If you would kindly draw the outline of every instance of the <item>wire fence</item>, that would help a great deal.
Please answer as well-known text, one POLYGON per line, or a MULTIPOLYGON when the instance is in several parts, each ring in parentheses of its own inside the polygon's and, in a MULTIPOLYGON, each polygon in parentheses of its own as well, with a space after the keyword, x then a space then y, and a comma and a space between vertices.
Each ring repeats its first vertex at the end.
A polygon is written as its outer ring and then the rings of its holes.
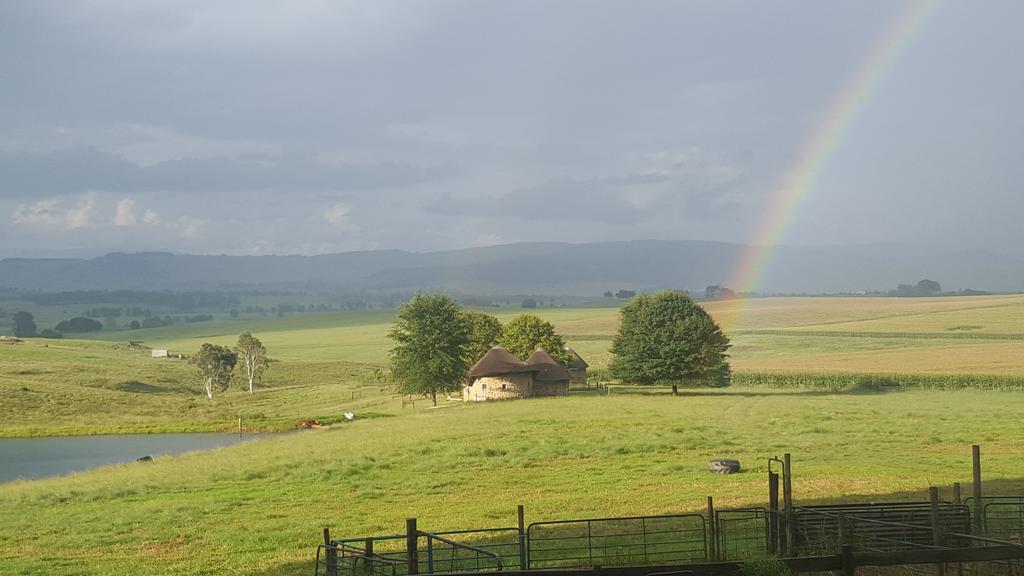
MULTIPOLYGON (((796 508, 793 515, 794 526, 792 547, 795 552, 804 554, 835 553, 843 543, 849 543, 856 550, 879 552, 924 549, 936 546, 931 504, 927 501, 918 503, 862 504, 805 507, 796 508)), ((938 507, 937 518, 940 528, 945 534, 966 533, 970 531, 970 513, 966 506, 942 502, 938 507)))
POLYGON ((709 555, 705 517, 698 514, 572 520, 534 523, 530 525, 527 532, 529 568, 554 568, 656 564, 660 565, 679 564, 707 559, 709 555))
MULTIPOLYGON (((982 528, 985 533, 994 537, 1017 542, 1024 543, 1024 496, 987 496, 980 499, 981 510, 982 528)), ((971 496, 964 501, 973 512, 977 506, 975 499, 971 496)))
POLYGON ((743 561, 767 558, 781 551, 785 556, 833 557, 847 552, 864 555, 904 554, 917 559, 898 566, 871 567, 865 574, 884 575, 938 573, 937 562, 949 564, 942 571, 943 576, 1024 576, 1024 559, 1007 559, 1006 548, 1014 548, 1024 558, 1024 496, 994 496, 958 504, 945 502, 873 503, 794 507, 789 514, 758 507, 716 510, 712 517, 695 514, 597 518, 541 522, 515 527, 435 532, 415 531, 415 539, 404 534, 333 540, 317 549, 316 575, 321 576, 405 576, 414 570, 418 574, 628 566, 674 566, 713 561, 743 561), (941 561, 930 560, 933 556, 980 548, 993 548, 995 552, 941 561), (973 525, 974 511, 980 507, 983 531, 979 533, 973 525), (410 548, 416 556, 410 561, 410 548))
POLYGON ((389 558, 368 554, 365 550, 339 543, 318 545, 314 576, 397 576, 401 567, 401 562, 389 558))
MULTIPOLYGON (((430 532, 420 532, 417 542, 417 571, 421 574, 448 572, 477 571, 519 570, 521 561, 519 529, 514 527, 498 527, 500 528, 430 532)), ((396 576, 409 574, 409 563, 406 534, 338 539, 331 542, 355 551, 396 562, 396 576)))

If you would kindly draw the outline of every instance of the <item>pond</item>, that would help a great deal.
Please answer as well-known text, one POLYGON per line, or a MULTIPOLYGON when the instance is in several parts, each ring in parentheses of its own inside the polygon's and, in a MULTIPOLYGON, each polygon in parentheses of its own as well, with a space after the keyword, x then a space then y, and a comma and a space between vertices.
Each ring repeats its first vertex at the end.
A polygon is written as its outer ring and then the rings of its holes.
POLYGON ((68 473, 106 465, 132 462, 141 457, 148 456, 155 458, 160 456, 221 447, 256 438, 269 436, 265 434, 249 434, 241 437, 237 434, 209 433, 188 434, 159 434, 113 435, 25 438, 0 438, 0 483, 20 479, 29 479, 68 473))

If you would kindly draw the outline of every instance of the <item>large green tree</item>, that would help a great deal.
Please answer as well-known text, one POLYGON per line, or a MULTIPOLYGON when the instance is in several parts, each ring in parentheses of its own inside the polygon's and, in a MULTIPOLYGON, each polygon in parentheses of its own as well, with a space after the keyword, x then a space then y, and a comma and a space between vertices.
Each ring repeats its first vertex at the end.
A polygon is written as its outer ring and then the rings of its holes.
POLYGON ((469 342, 465 348, 465 357, 467 364, 471 366, 481 359, 485 354, 499 342, 502 332, 502 325, 498 319, 488 314, 474 311, 463 312, 470 326, 470 333, 469 342))
POLYGON ((248 385, 249 393, 253 394, 254 383, 259 382, 269 365, 266 348, 260 340, 252 335, 249 331, 243 331, 239 336, 235 350, 248 385))
POLYGON ((730 372, 727 352, 730 346, 728 338, 705 310, 694 302, 684 293, 676 291, 664 291, 653 296, 641 295, 634 298, 621 310, 621 325, 611 348, 613 356, 610 366, 612 375, 626 382, 645 384, 664 382, 697 382, 719 386, 728 385, 730 372))
POLYGON ((535 315, 529 314, 522 314, 515 317, 504 326, 499 343, 511 353, 521 359, 526 360, 537 348, 542 348, 557 361, 566 364, 571 361, 571 355, 566 352, 564 339, 556 333, 552 324, 535 315))
POLYGON ((34 321, 33 315, 24 311, 19 311, 12 316, 14 337, 33 337, 37 335, 37 327, 34 321))
POLYGON ((399 391, 405 394, 417 394, 429 397, 436 406, 438 393, 460 390, 469 366, 466 357, 466 349, 470 342, 471 328, 469 321, 456 302, 443 294, 418 294, 399 309, 397 320, 388 335, 395 342, 395 347, 390 351, 391 374, 399 391))
POLYGON ((192 359, 192 363, 198 370, 203 381, 208 398, 212 399, 214 391, 223 391, 227 389, 237 362, 237 355, 228 347, 208 343, 204 343, 199 351, 192 359))

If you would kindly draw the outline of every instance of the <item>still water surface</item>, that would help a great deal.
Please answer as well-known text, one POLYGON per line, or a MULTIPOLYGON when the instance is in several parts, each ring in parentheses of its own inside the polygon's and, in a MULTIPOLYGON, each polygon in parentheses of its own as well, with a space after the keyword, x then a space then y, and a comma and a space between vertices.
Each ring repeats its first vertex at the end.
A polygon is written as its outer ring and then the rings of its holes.
POLYGON ((20 479, 28 479, 67 473, 110 464, 134 462, 137 458, 149 455, 157 459, 160 455, 176 454, 198 450, 205 450, 229 445, 267 435, 247 435, 241 438, 237 434, 202 433, 198 434, 156 434, 22 438, 0 439, 0 483, 20 479))

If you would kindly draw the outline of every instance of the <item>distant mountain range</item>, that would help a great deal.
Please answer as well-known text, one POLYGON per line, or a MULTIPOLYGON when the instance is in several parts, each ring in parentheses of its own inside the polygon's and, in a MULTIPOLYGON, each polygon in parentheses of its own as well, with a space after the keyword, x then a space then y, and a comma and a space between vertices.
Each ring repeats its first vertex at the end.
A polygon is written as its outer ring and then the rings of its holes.
MULTIPOLYGON (((555 243, 525 243, 457 250, 419 253, 396 250, 365 251, 313 256, 205 256, 162 253, 115 253, 91 259, 0 259, 0 287, 51 291, 121 289, 151 290, 323 288, 332 290, 393 292, 435 289, 482 295, 519 295, 526 294, 599 296, 603 291, 623 289, 650 290, 670 288, 702 291, 709 284, 727 284, 748 246, 720 242, 648 240, 581 244, 555 243)), ((892 245, 818 247, 778 247, 760 286, 763 293, 832 293, 883 290, 927 278, 940 282, 945 290, 972 289, 996 291, 1024 291, 1024 261, 983 251, 892 245)))

